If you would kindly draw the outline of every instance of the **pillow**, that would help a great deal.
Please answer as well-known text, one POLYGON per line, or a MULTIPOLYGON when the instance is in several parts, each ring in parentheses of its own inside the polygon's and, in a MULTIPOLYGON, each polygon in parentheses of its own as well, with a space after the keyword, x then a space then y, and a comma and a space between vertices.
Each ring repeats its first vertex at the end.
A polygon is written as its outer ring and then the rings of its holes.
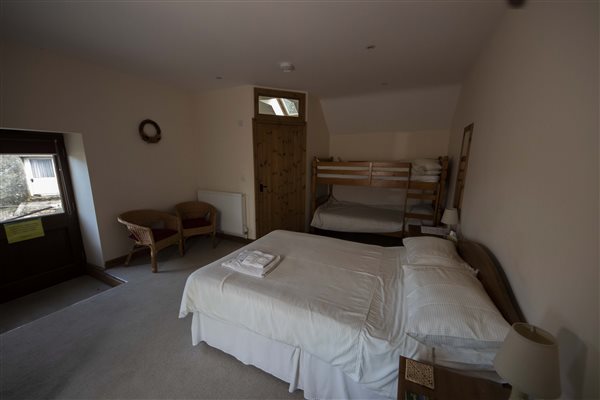
POLYGON ((407 264, 417 265, 438 266, 453 268, 460 268, 468 270, 476 276, 477 271, 472 268, 460 257, 456 251, 455 245, 452 241, 436 237, 426 236, 410 237, 403 239, 403 243, 406 249, 407 264))
POLYGON ((440 175, 440 170, 430 170, 420 169, 418 168, 413 170, 413 174, 411 175, 420 176, 429 176, 436 177, 440 175))
POLYGON ((411 206, 409 211, 410 213, 428 215, 433 215, 434 213, 434 209, 430 204, 420 203, 412 206, 411 206))
POLYGON ((405 310, 406 314, 405 331, 407 335, 422 343, 432 347, 439 347, 443 352, 453 354, 455 362, 472 363, 472 357, 466 357, 470 353, 466 349, 484 352, 495 352, 500 347, 510 328, 478 280, 466 270, 424 266, 403 265, 404 275, 405 310))
POLYGON ((424 159, 416 159, 412 161, 412 165, 413 169, 418 169, 428 171, 438 171, 442 169, 442 167, 439 163, 437 159, 428 159, 422 158, 424 159))

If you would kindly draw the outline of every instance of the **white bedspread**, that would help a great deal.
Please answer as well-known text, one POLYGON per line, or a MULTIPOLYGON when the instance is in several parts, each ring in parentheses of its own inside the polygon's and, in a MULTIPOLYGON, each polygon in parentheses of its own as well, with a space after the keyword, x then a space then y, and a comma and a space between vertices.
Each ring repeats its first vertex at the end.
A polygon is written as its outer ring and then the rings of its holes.
POLYGON ((352 243, 335 239, 285 231, 275 231, 243 248, 258 249, 282 256, 279 266, 263 279, 248 277, 221 266, 222 259, 197 270, 186 281, 179 317, 198 311, 216 319, 232 323, 268 338, 294 346, 340 368, 351 378, 389 397, 395 397, 398 362, 401 352, 406 353, 405 335, 402 334, 401 289, 402 261, 405 249, 397 247, 390 248, 352 243))
POLYGON ((402 209, 395 209, 380 207, 331 199, 316 209, 310 226, 321 229, 344 232, 385 233, 402 231, 403 221, 403 213, 402 209))

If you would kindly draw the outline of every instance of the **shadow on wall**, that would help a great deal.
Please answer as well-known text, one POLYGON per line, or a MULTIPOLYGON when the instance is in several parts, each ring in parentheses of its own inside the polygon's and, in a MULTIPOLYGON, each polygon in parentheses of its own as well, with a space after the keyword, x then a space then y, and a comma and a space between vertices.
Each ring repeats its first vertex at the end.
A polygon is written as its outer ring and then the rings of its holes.
MULTIPOLYGON (((559 344, 560 358, 561 364, 560 364, 562 380, 562 398, 582 398, 584 390, 583 386, 584 382, 586 367, 586 361, 588 358, 588 350, 585 344, 572 332, 565 328, 560 328, 556 337, 559 344), (574 349, 574 351, 565 352, 560 349, 574 349)), ((592 359, 599 359, 597 353, 592 359)))

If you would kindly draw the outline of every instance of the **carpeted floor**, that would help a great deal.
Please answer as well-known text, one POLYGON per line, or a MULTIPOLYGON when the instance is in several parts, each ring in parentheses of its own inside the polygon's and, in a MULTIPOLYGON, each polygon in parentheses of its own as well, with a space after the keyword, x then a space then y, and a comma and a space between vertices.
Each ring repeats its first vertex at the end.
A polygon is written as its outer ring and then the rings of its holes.
POLYGON ((83 300, 87 299, 112 287, 88 275, 83 275, 78 277, 16 299, 5 303, 0 304, 0 334, 26 324, 83 300))
POLYGON ((151 274, 148 256, 144 255, 132 261, 131 267, 111 268, 110 272, 125 279, 126 283, 0 335, 0 398, 4 400, 15 399, 179 399, 211 398, 228 399, 248 398, 273 399, 302 398, 302 392, 288 393, 288 384, 204 344, 192 347, 190 329, 191 317, 181 320, 177 318, 182 292, 187 276, 196 269, 242 246, 238 243, 224 240, 213 250, 209 239, 195 238, 188 241, 188 250, 185 257, 180 257, 175 247, 162 251, 159 255, 159 273, 151 274))

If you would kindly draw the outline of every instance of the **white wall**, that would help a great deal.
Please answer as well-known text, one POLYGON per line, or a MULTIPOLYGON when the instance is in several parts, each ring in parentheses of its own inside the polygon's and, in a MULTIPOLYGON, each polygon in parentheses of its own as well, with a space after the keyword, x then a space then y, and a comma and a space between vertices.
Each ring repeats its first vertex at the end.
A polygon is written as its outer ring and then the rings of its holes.
POLYGON ((329 149, 331 155, 346 160, 360 160, 377 161, 404 160, 425 157, 435 157, 447 155, 450 133, 450 129, 445 130, 412 132, 370 133, 341 135, 331 135, 329 149))
POLYGON ((254 114, 253 101, 253 86, 239 86, 233 88, 204 92, 197 95, 195 101, 195 140, 200 151, 194 158, 198 188, 212 190, 244 193, 246 197, 248 236, 252 239, 256 238, 255 207, 252 119, 254 114))
POLYGON ((88 265, 104 266, 100 235, 98 228, 93 195, 90 181, 86 155, 82 135, 77 133, 65 133, 64 137, 73 189, 74 193, 82 239, 88 265))
POLYGON ((599 318, 598 196, 599 184, 598 155, 598 73, 598 2, 528 2, 524 9, 510 11, 479 58, 464 84, 453 123, 449 153, 456 158, 459 152, 463 128, 474 121, 474 130, 463 204, 462 229, 465 236, 481 242, 491 249, 505 270, 528 321, 552 332, 559 339, 563 398, 598 398, 599 318))
POLYGON ((307 143, 306 148, 307 160, 306 164, 307 170, 306 175, 307 176, 305 210, 306 220, 305 229, 308 230, 312 216, 310 212, 312 197, 311 187, 312 177, 312 161, 315 157, 328 157, 330 154, 329 150, 330 142, 329 143, 330 136, 328 128, 321 104, 321 100, 317 97, 312 95, 307 95, 307 143))
POLYGON ((81 133, 84 144, 92 192, 102 251, 102 262, 128 253, 130 242, 123 227, 116 222, 117 215, 124 211, 139 208, 171 209, 177 202, 194 198, 196 186, 195 154, 198 150, 193 135, 192 97, 185 91, 80 61, 42 49, 4 43, 1 49, 0 127, 81 133), (161 125, 163 139, 157 144, 148 144, 142 141, 137 132, 138 123, 145 118, 152 118, 161 125))
MULTIPOLYGON (((247 224, 249 229, 248 236, 252 239, 256 238, 253 142, 252 120, 254 115, 254 86, 239 86, 232 88, 205 92, 197 94, 195 103, 196 121, 196 134, 200 148, 206 149, 202 157, 196 157, 199 188, 221 191, 240 192, 246 194, 247 204, 247 224)), ((310 193, 310 163, 314 155, 328 155, 328 132, 318 97, 307 95, 307 142, 306 146, 307 166, 306 193, 306 217, 308 222, 308 216, 310 193)))

